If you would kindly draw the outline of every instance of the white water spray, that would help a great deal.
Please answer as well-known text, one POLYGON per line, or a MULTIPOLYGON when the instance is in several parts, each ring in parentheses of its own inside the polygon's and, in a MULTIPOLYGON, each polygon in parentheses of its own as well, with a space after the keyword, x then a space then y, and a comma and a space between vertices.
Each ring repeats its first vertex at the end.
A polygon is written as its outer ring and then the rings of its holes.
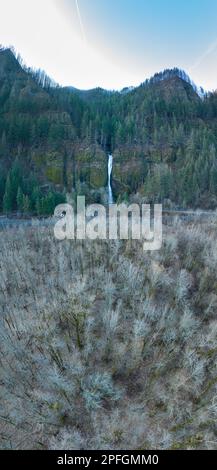
POLYGON ((113 204, 113 196, 111 184, 111 178, 113 162, 113 156, 110 154, 109 153, 108 160, 108 204, 113 204))

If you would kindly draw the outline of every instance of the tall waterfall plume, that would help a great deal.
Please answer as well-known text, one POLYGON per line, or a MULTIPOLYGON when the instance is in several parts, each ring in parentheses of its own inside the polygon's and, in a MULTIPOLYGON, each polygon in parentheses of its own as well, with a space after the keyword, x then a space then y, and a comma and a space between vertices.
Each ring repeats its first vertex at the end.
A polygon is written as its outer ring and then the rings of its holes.
POLYGON ((113 196, 111 184, 111 178, 113 162, 113 157, 110 153, 108 156, 108 204, 112 204, 113 202, 113 196))

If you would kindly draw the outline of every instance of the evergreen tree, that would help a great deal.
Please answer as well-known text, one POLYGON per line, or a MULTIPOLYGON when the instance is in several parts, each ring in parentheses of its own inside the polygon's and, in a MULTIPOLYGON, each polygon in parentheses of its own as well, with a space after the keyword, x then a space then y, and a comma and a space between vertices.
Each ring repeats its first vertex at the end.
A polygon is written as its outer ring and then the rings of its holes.
POLYGON ((35 206, 36 212, 38 216, 42 214, 41 202, 41 198, 38 197, 36 201, 35 206))
POLYGON ((23 195, 23 201, 22 205, 23 207, 23 211, 25 214, 29 214, 30 210, 30 200, 28 196, 29 195, 23 195))
POLYGON ((4 212, 8 214, 8 213, 12 212, 13 208, 13 191, 10 174, 9 173, 7 179, 6 184, 5 191, 3 199, 3 208, 4 212))
POLYGON ((16 197, 17 205, 17 209, 22 212, 23 210, 24 195, 21 188, 19 187, 21 186, 19 186, 17 194, 17 199, 16 197))
POLYGON ((213 194, 217 195, 217 162, 215 163, 213 163, 210 173, 210 190, 213 194))
POLYGON ((5 191, 5 187, 6 183, 4 174, 1 174, 0 172, 0 210, 4 209, 3 208, 3 199, 5 191))
POLYGON ((53 193, 51 192, 49 192, 44 201, 44 206, 45 214, 50 215, 54 212, 55 204, 55 198, 53 193))

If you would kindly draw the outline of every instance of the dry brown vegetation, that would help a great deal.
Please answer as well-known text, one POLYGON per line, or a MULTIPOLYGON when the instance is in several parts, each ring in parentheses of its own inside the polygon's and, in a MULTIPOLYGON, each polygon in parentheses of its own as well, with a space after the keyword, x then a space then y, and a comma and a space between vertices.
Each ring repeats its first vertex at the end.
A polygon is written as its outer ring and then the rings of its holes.
POLYGON ((217 374, 216 367, 217 345, 217 249, 216 222, 188 224, 176 220, 171 226, 164 226, 164 242, 161 250, 154 252, 143 252, 139 241, 56 241, 51 229, 34 222, 33 227, 5 230, 0 233, 0 286, 1 306, 0 329, 0 432, 1 448, 24 449, 150 449, 217 448, 217 374))

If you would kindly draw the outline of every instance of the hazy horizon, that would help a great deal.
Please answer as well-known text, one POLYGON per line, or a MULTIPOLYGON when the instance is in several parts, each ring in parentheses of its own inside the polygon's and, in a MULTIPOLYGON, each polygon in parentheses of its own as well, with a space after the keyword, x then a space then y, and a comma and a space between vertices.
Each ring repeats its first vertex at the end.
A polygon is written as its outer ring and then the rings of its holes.
MULTIPOLYGON (((37 72, 39 70, 46 74, 53 82, 54 86, 58 86, 62 88, 69 88, 81 91, 90 91, 94 89, 98 89, 99 88, 105 91, 112 92, 119 92, 125 89, 135 88, 140 86, 141 85, 147 80, 149 80, 154 77, 155 74, 158 74, 165 71, 166 69, 162 70, 158 70, 152 75, 148 77, 144 77, 143 81, 139 82, 138 84, 132 85, 127 85, 127 83, 124 87, 120 88, 108 88, 102 87, 97 85, 91 88, 89 88, 75 87, 73 84, 63 85, 55 81, 55 79, 48 74, 47 74, 46 70, 40 68, 30 67, 33 70, 37 72)), ((16 58, 20 61, 21 58, 21 65, 24 67, 29 68, 29 64, 24 61, 23 58, 19 52, 13 45, 6 45, 0 44, 0 48, 1 47, 5 50, 9 49, 14 53, 16 58)), ((175 66, 168 70, 176 69, 176 68, 181 71, 186 73, 186 74, 191 81, 192 86, 196 86, 198 91, 199 94, 201 90, 207 92, 216 91, 214 90, 206 90, 202 87, 194 82, 191 77, 192 76, 188 75, 186 71, 175 66)))
POLYGON ((210 91, 217 89, 217 36, 216 32, 217 4, 214 0, 192 0, 190 4, 185 0, 179 5, 169 0, 155 0, 149 3, 142 0, 119 0, 115 1, 101 0, 49 0, 45 1, 21 0, 17 2, 13 0, 0 0, 1 13, 0 22, 0 43, 4 46, 13 46, 20 54, 28 66, 43 69, 53 79, 62 86, 71 86, 81 89, 88 89, 99 87, 109 90, 120 90, 125 87, 137 86, 146 79, 167 68, 177 67, 185 71, 196 85, 210 91))

